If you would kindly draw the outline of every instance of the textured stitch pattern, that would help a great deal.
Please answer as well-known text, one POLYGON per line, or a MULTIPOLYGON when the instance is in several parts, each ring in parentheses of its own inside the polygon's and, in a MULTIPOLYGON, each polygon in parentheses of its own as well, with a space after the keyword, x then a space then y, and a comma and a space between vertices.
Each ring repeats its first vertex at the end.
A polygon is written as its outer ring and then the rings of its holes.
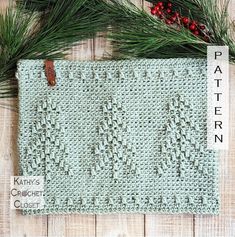
POLYGON ((62 175, 72 175, 72 169, 66 161, 69 153, 67 146, 64 143, 63 138, 65 135, 65 131, 64 127, 61 127, 58 118, 61 113, 60 106, 55 103, 51 101, 51 98, 45 98, 44 100, 40 100, 36 107, 37 114, 35 122, 31 126, 29 130, 31 134, 31 138, 28 144, 24 155, 28 161, 23 168, 23 173, 26 175, 36 175, 40 176, 45 174, 45 179, 48 183, 50 181, 53 172, 58 172, 62 175))
POLYGON ((190 167, 190 162, 198 172, 202 172, 206 175, 208 172, 207 167, 203 166, 203 161, 204 153, 207 153, 205 144, 200 144, 200 140, 199 133, 200 130, 199 123, 195 123, 190 117, 190 105, 188 101, 182 95, 178 95, 172 98, 167 107, 167 112, 169 116, 168 120, 164 127, 164 133, 162 136, 162 140, 160 145, 161 157, 158 161, 157 172, 160 175, 164 174, 164 173, 171 164, 174 164, 180 177, 184 177, 186 171, 186 167, 190 167))
POLYGON ((122 173, 126 175, 133 173, 139 173, 135 166, 135 162, 133 161, 132 156, 135 155, 135 149, 130 143, 127 139, 127 132, 129 133, 130 131, 127 127, 126 120, 124 117, 125 113, 123 109, 121 103, 117 102, 115 98, 110 98, 102 107, 103 116, 103 120, 98 127, 98 133, 100 137, 99 141, 94 148, 93 152, 95 156, 95 165, 91 169, 91 174, 94 175, 101 170, 105 168, 109 168, 112 172, 112 177, 116 180, 122 177, 122 173))
POLYGON ((45 179, 45 208, 41 210, 24 210, 24 214, 73 213, 207 213, 216 214, 219 210, 217 158, 216 153, 206 148, 206 123, 207 99, 206 60, 200 59, 171 59, 163 60, 153 59, 143 60, 88 62, 54 61, 57 85, 53 87, 48 86, 44 71, 43 60, 21 60, 18 64, 17 78, 19 82, 20 116, 18 142, 21 175, 43 175, 45 179))

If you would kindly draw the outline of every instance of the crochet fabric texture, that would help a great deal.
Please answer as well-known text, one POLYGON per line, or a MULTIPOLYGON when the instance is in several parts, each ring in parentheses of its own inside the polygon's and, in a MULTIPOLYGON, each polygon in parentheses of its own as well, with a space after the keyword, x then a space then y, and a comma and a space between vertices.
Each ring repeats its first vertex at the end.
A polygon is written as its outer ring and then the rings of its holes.
POLYGON ((40 210, 24 210, 24 214, 75 213, 205 213, 216 214, 219 210, 217 157, 215 152, 206 148, 207 95, 206 59, 143 59, 138 60, 91 62, 54 61, 56 77, 56 86, 50 87, 44 72, 44 60, 20 60, 17 75, 19 82, 20 116, 18 142, 20 161, 21 175, 45 176, 45 208, 40 210))

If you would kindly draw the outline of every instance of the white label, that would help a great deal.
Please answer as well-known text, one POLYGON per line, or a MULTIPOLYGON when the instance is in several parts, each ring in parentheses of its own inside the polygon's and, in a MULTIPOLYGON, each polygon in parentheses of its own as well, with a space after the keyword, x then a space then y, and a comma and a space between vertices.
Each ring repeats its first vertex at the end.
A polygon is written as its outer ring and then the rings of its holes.
POLYGON ((207 110, 208 114, 207 119, 207 145, 208 149, 221 150, 228 150, 229 146, 229 48, 226 46, 208 46, 207 51, 207 77, 208 99, 207 110))
POLYGON ((11 176, 11 184, 10 197, 10 201, 11 209, 43 209, 44 207, 44 198, 43 194, 44 190, 44 177, 42 176, 11 176))

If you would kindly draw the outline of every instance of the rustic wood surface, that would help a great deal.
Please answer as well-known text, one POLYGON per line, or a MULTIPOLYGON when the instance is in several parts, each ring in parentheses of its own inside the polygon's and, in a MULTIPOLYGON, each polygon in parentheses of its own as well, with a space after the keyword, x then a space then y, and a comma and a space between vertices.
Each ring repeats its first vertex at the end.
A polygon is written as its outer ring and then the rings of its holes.
MULTIPOLYGON (((18 119, 17 107, 18 101, 15 99, 0 100, 0 237, 101 237, 176 237, 180 236, 185 237, 235 237, 235 102, 235 66, 231 66, 230 72, 230 149, 226 152, 221 152, 219 160, 220 168, 220 182, 221 210, 219 216, 201 215, 141 215, 137 214, 103 215, 54 215, 31 217, 21 215, 19 211, 10 210, 9 205, 9 184, 11 175, 17 175, 17 169, 18 159, 16 146, 18 119)), ((111 51, 111 45, 103 38, 89 40, 78 46, 73 48, 68 58, 76 60, 93 60, 108 57, 111 51)), ((230 15, 235 19, 235 0, 231 0, 230 15)), ((7 5, 8 0, 0 0, 0 7, 3 11, 7 5)), ((147 4, 140 0, 135 0, 136 5, 147 8, 147 4)))

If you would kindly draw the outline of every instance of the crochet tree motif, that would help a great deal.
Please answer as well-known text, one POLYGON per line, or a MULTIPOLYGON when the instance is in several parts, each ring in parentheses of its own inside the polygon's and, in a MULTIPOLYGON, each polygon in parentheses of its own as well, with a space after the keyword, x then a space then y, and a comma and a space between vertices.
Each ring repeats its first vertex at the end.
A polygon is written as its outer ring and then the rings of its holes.
POLYGON ((53 172, 59 172, 64 175, 65 174, 72 175, 72 170, 67 163, 66 159, 68 156, 68 150, 64 142, 64 128, 60 124, 58 120, 60 109, 58 105, 49 98, 45 100, 40 101, 37 107, 37 117, 34 124, 32 125, 30 137, 30 142, 27 147, 25 156, 27 165, 23 171, 24 175, 32 175, 37 176, 44 175, 47 182, 51 180, 53 172))
POLYGON ((115 98, 111 98, 103 104, 102 109, 103 115, 103 119, 98 126, 99 142, 93 147, 94 151, 94 156, 95 158, 93 167, 91 169, 91 175, 94 176, 99 172, 107 167, 111 169, 113 179, 118 180, 122 175, 126 174, 138 174, 139 172, 133 160, 133 156, 135 155, 135 149, 132 145, 127 139, 128 130, 125 117, 125 113, 123 109, 121 103, 117 102, 115 98))
POLYGON ((177 95, 176 97, 172 98, 168 105, 168 110, 169 118, 164 128, 163 133, 163 137, 160 146, 161 157, 159 158, 159 162, 157 166, 157 174, 161 177, 168 168, 174 164, 177 170, 178 176, 182 178, 185 176, 186 169, 189 169, 191 164, 198 171, 206 174, 207 170, 203 166, 202 162, 200 162, 200 156, 204 153, 206 148, 202 145, 200 145, 199 139, 199 127, 190 117, 190 107, 188 102, 182 95, 177 95))

